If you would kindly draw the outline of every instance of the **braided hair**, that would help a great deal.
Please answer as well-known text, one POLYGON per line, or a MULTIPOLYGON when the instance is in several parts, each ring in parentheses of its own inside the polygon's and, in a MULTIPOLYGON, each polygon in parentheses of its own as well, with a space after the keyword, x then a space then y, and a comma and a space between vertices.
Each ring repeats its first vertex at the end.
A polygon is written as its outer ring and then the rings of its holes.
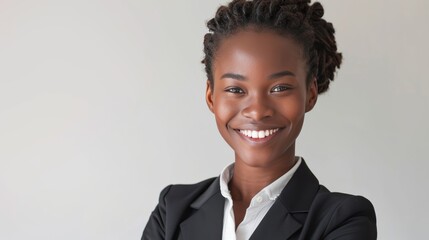
POLYGON ((212 68, 213 60, 222 40, 235 33, 248 27, 255 27, 259 29, 266 29, 273 30, 278 33, 292 38, 303 47, 304 53, 308 68, 307 79, 308 84, 314 77, 317 79, 318 93, 322 93, 328 90, 330 82, 334 80, 334 74, 336 69, 340 67, 342 60, 342 54, 337 51, 336 41, 334 35, 335 31, 332 24, 323 19, 324 11, 323 6, 318 2, 310 4, 311 0, 234 0, 227 5, 219 7, 214 18, 213 18, 206 23, 209 31, 204 37, 204 50, 205 56, 201 63, 205 64, 205 70, 211 87, 214 83, 212 68))

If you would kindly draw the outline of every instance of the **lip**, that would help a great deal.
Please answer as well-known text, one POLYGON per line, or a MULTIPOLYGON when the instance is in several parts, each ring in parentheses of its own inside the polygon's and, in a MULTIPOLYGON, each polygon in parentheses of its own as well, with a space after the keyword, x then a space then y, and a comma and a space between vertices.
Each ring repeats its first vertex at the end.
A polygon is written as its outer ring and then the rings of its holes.
MULTIPOLYGON (((245 135, 240 132, 240 129, 234 129, 241 138, 248 142, 252 144, 263 144, 268 142, 273 138, 278 135, 279 132, 283 130, 283 128, 278 128, 278 131, 266 137, 262 138, 252 138, 245 135)), ((257 131, 259 130, 255 129, 253 129, 257 131)), ((252 130, 250 129, 245 129, 248 130, 252 130)), ((263 130, 262 128, 261 130, 263 130)))

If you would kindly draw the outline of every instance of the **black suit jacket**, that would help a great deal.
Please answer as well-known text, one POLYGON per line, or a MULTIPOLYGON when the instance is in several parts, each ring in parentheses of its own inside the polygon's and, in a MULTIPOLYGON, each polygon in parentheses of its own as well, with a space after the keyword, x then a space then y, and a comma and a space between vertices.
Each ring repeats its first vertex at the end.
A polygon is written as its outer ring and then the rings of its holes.
MULTIPOLYGON (((355 196, 339 193, 332 193, 321 185, 303 161, 291 179, 252 235, 250 240, 283 240, 288 239, 311 240, 327 239, 346 240, 371 240, 377 238, 376 218, 373 206, 368 200, 360 196, 355 196)), ((190 240, 222 240, 224 206, 225 200, 220 192, 219 177, 209 179, 193 185, 170 185, 161 192, 158 205, 152 213, 143 233, 142 240, 171 240, 175 239, 190 240)))

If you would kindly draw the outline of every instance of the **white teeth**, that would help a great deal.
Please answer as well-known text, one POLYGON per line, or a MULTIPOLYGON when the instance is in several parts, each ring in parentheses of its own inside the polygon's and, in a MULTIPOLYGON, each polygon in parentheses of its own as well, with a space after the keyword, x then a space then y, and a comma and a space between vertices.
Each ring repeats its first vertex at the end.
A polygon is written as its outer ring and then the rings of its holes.
POLYGON ((246 136, 252 138, 259 138, 259 139, 267 137, 277 132, 280 129, 276 128, 278 129, 262 130, 257 131, 255 130, 240 130, 240 134, 241 133, 246 136))
POLYGON ((254 138, 258 138, 259 134, 258 136, 258 131, 251 131, 251 137, 254 138))

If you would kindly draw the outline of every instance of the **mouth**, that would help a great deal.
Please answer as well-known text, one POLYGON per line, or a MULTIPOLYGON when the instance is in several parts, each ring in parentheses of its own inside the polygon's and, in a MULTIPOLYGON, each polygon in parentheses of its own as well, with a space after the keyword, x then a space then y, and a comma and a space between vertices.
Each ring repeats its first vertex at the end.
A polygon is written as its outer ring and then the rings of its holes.
POLYGON ((271 138, 275 136, 280 129, 281 128, 276 128, 274 129, 256 130, 240 129, 236 129, 237 132, 245 139, 253 143, 261 143, 269 141, 271 138))
POLYGON ((270 136, 276 133, 279 129, 280 128, 275 128, 277 129, 261 130, 247 130, 239 129, 238 131, 243 135, 250 138, 257 139, 262 139, 270 136))

